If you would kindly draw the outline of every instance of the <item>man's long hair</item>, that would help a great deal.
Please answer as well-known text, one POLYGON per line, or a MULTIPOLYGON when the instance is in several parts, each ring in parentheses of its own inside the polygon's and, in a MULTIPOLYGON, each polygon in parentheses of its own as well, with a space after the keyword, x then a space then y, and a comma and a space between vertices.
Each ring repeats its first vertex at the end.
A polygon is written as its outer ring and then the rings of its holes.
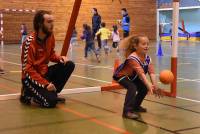
POLYGON ((51 14, 51 12, 49 11, 44 10, 41 10, 37 11, 34 17, 33 23, 34 29, 37 33, 42 26, 44 22, 44 15, 47 14, 51 14))

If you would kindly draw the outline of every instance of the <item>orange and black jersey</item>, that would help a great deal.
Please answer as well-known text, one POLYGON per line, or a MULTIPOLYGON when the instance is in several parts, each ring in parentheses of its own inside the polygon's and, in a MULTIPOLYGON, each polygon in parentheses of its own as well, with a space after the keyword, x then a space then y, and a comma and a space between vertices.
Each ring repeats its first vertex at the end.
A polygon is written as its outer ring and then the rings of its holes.
POLYGON ((34 32, 28 36, 22 46, 21 62, 22 64, 22 79, 28 78, 30 80, 40 87, 44 87, 49 84, 49 80, 48 82, 44 77, 48 70, 48 65, 49 61, 54 62, 58 62, 61 60, 61 56, 57 55, 54 50, 55 46, 55 41, 54 36, 53 34, 46 39, 44 43, 40 44, 36 39, 36 33, 34 32))
POLYGON ((148 73, 150 74, 154 73, 154 69, 150 56, 147 55, 144 60, 141 60, 140 58, 133 54, 131 54, 125 61, 125 62, 120 65, 116 70, 114 74, 115 79, 116 78, 120 78, 125 76, 131 78, 129 79, 133 80, 141 74, 144 73, 144 74, 148 73))

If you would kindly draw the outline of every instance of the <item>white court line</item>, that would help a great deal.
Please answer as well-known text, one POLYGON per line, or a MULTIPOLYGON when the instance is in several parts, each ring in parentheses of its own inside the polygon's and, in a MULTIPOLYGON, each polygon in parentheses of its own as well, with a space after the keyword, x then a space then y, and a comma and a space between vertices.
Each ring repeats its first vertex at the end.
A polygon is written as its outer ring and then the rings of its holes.
POLYGON ((178 65, 189 65, 193 63, 191 63, 178 63, 178 65))
POLYGON ((20 54, 15 54, 8 52, 0 52, 1 53, 9 54, 10 55, 21 56, 20 54))
MULTIPOLYGON (((180 56, 177 58, 184 58, 182 59, 186 58, 198 60, 200 60, 200 58, 188 57, 180 57, 180 56)), ((0 52, 1 53, 6 53, 11 55, 22 56, 19 54, 14 54, 10 52, 0 52)), ((164 54, 164 56, 170 57, 172 56, 168 54, 164 54)), ((180 53, 179 51, 179 54, 183 54, 185 53, 180 53)), ((92 66, 93 66, 93 65, 92 64, 92 66)))
POLYGON ((79 63, 75 63, 75 64, 84 66, 88 66, 92 68, 102 68, 109 69, 113 69, 113 67, 109 66, 99 66, 88 64, 79 63))
POLYGON ((177 78, 185 81, 187 81, 200 82, 200 79, 189 79, 181 78, 177 78))
MULTIPOLYGON (((70 94, 87 93, 94 92, 99 92, 101 91, 101 87, 88 87, 86 88, 79 88, 67 89, 63 89, 61 93, 59 94, 63 95, 70 94)), ((17 94, 12 94, 0 95, 0 101, 5 100, 9 100, 18 99, 20 95, 20 93, 15 93, 17 94)), ((200 103, 200 101, 198 100, 190 99, 182 97, 177 96, 176 98, 179 99, 193 102, 200 103)))
MULTIPOLYGON (((109 66, 98 66, 90 64, 85 64, 76 62, 75 64, 84 66, 88 66, 92 68, 100 68, 109 69, 113 69, 113 67, 109 66)), ((15 54, 7 52, 0 52, 1 53, 6 53, 11 55, 20 56, 22 55, 16 54, 15 54)), ((8 63, 10 62, 6 62, 4 63, 8 63)), ((10 63, 12 63, 11 61, 10 63)))
MULTIPOLYGON (((87 66, 91 68, 98 68, 109 69, 113 70, 114 68, 110 66, 98 66, 90 64, 85 64, 76 62, 75 64, 85 66, 87 66)), ((178 65, 189 65, 193 63, 191 63, 178 63, 178 65)), ((11 55, 15 55, 20 56, 20 55, 7 52, 3 52, 6 53, 7 53, 11 55)))
MULTIPOLYGON (((178 56, 178 60, 179 58, 182 59, 186 58, 187 59, 200 60, 200 58, 188 57, 184 57, 178 56)), ((168 54, 164 54, 165 57, 170 57, 172 56, 168 54)))
MULTIPOLYGON (((0 96, 0 100, 16 99, 19 97, 19 93, 15 94, 1 95, 0 96)), ((100 82, 107 83, 112 83, 107 81, 101 80, 100 80, 92 78, 85 77, 77 75, 72 75, 72 76, 80 78, 87 79, 100 82)), ((79 88, 78 90, 74 90, 74 89, 70 91, 71 90, 69 89, 64 89, 63 93, 64 92, 69 92, 67 91, 64 90, 69 90, 70 93, 71 92, 71 94, 74 93, 79 93, 88 92, 91 90, 87 91, 87 90, 83 88, 82 91, 78 91, 81 89, 79 88)), ((187 98, 179 97, 177 96, 176 98, 185 100, 194 102, 198 102, 199 103, 200 101, 196 100, 189 99, 187 98)), ((98 90, 97 91, 100 89, 97 87, 98 88, 94 87, 88 87, 90 88, 94 88, 91 92, 98 90)), ((182 80, 176 82, 183 82, 186 80, 184 79, 182 80)), ((16 72, 22 72, 20 71, 13 71, 16 72)))
POLYGON ((101 82, 111 84, 111 82, 97 79, 86 77, 77 75, 73 75, 71 76, 76 77, 90 80, 101 82))
POLYGON ((200 103, 200 101, 199 100, 195 100, 182 97, 177 96, 176 98, 189 101, 200 103))
POLYGON ((21 66, 21 64, 13 62, 3 60, 0 62, 11 64, 21 66))
MULTIPOLYGON (((97 79, 93 78, 86 77, 78 75, 73 75, 71 76, 76 77, 90 80, 101 82, 111 84, 111 82, 97 79)), ((15 73, 21 73, 21 71, 10 71, 8 72, 15 73)), ((179 80, 176 82, 184 82, 186 80, 179 80)), ((160 83, 162 82, 157 82, 160 83)))
MULTIPOLYGON (((88 77, 86 77, 78 75, 70 75, 73 77, 78 77, 79 78, 91 80, 100 82, 105 83, 111 84, 111 82, 97 79, 88 77)), ((10 71, 8 72, 15 73, 21 73, 21 71, 10 71)))
MULTIPOLYGON (((178 77, 177 79, 181 79, 182 80, 187 81, 200 82, 199 79, 192 79, 182 78, 178 77)), ((22 65, 14 62, 11 62, 3 60, 2 62, 12 64, 21 66, 22 65)), ((90 78, 76 75, 74 76, 77 77, 88 79, 95 80, 94 78, 90 78)), ((100 80, 97 81, 108 83, 108 81, 100 80)), ((156 74, 157 76, 160 74, 156 74)), ((15 72, 17 72, 16 70, 15 72)), ((97 80, 97 79, 96 78, 96 80, 97 80)))
MULTIPOLYGON (((67 89, 63 89, 60 94, 62 95, 71 94, 86 93, 95 92, 99 92, 101 91, 101 87, 97 86, 98 87, 93 87, 79 88, 67 89)), ((5 100, 9 100, 18 99, 20 97, 20 93, 14 93, 16 94, 12 94, 0 95, 0 101, 5 100)))

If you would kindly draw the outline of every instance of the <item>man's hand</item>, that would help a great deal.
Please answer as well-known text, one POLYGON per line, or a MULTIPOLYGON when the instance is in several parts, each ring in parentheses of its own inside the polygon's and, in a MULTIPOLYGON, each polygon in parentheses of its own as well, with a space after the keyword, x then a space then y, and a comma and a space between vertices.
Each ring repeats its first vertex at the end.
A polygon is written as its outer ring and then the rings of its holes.
POLYGON ((55 86, 53 83, 51 83, 47 86, 47 90, 50 91, 56 91, 56 87, 55 86))
POLYGON ((61 60, 60 61, 61 63, 66 64, 66 63, 68 60, 69 59, 65 56, 62 56, 61 60))

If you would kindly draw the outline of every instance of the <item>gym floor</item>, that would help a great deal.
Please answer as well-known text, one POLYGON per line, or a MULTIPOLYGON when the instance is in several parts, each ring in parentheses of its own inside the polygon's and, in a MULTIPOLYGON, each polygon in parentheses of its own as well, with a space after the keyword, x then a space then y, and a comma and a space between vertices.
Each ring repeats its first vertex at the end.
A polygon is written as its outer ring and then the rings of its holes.
MULTIPOLYGON (((125 89, 109 91, 84 93, 63 95, 67 100, 65 104, 59 104, 55 109, 44 109, 32 106, 22 105, 18 99, 9 99, 0 101, 0 132, 2 134, 41 134, 47 133, 52 134, 58 133, 61 134, 113 134, 121 133, 126 134, 200 134, 200 74, 197 72, 200 72, 200 54, 198 50, 200 49, 200 43, 196 43, 184 41, 179 41, 178 58, 178 69, 177 92, 177 98, 164 97, 160 99, 148 94, 143 103, 143 106, 147 108, 148 112, 141 114, 141 118, 137 120, 128 120, 121 117, 124 99, 126 91, 125 89)), ((112 79, 112 73, 114 61, 116 57, 116 50, 113 49, 109 56, 107 58, 102 51, 101 63, 97 63, 94 55, 90 54, 87 60, 83 58, 84 43, 82 41, 78 46, 73 46, 72 50, 69 54, 69 58, 73 60, 76 64, 76 68, 72 76, 65 86, 65 89, 95 87, 111 83, 112 79)), ((20 49, 19 45, 14 44, 12 45, 5 45, 1 47, 0 56, 1 67, 5 70, 5 74, 0 75, 0 100, 2 96, 8 96, 12 94, 20 93, 21 84, 20 59, 20 49)), ((149 54, 152 57, 157 75, 162 69, 170 69, 170 64, 171 47, 170 42, 162 42, 163 56, 160 57, 156 56, 157 42, 151 42, 149 54)), ((55 49, 60 53, 62 45, 59 42, 55 49)), ((159 84, 162 88, 169 89, 169 86, 159 84)))

